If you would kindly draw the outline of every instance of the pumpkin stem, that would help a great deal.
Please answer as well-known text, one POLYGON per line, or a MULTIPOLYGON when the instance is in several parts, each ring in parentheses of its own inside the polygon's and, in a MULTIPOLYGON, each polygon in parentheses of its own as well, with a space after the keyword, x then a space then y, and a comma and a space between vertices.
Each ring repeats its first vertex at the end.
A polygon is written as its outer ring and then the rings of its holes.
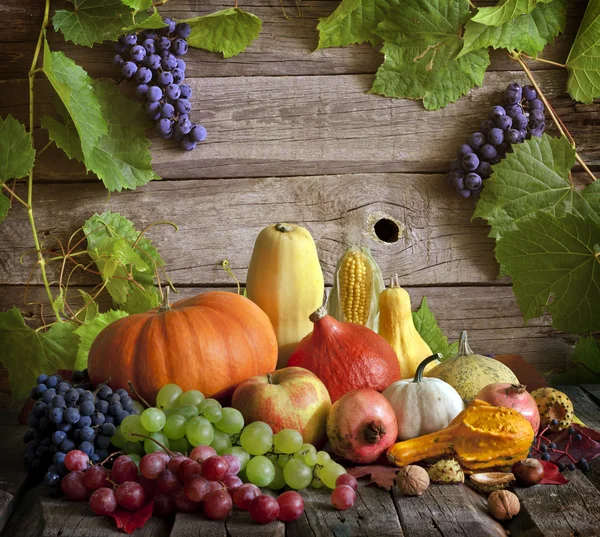
POLYGON ((370 444, 376 444, 387 432, 384 424, 380 422, 370 422, 365 428, 364 432, 365 440, 370 444))
POLYGON ((294 229, 295 228, 291 225, 286 223, 278 223, 274 226, 277 231, 282 232, 284 233, 293 231, 294 229))
POLYGON ((309 320, 314 323, 315 323, 326 316, 327 314, 327 310, 325 306, 320 306, 318 309, 309 316, 309 320))
POLYGON ((436 353, 421 361, 416 371, 415 376, 413 382, 417 383, 422 382, 425 368, 428 364, 435 360, 438 360, 442 358, 442 356, 440 353, 436 353))
POLYGON ((469 345, 467 339, 467 331, 462 331, 460 336, 459 345, 459 349, 458 354, 459 356, 468 355, 474 354, 469 345))
POLYGON ((169 298, 170 292, 170 288, 171 287, 167 286, 164 291, 163 296, 163 300, 161 305, 158 310, 160 314, 161 313, 170 310, 169 298))
POLYGON ((123 433, 124 435, 135 436, 150 440, 154 442, 167 453, 172 457, 176 456, 175 455, 174 453, 160 442, 157 440, 149 436, 137 433, 130 432, 128 433, 123 433))

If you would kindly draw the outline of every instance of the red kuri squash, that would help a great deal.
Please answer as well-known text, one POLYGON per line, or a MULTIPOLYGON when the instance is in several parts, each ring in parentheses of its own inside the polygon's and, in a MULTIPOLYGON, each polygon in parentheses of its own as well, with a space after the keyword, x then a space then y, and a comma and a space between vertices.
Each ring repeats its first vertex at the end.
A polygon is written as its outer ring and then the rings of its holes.
POLYGON ((158 390, 167 383, 175 383, 185 390, 198 389, 207 397, 228 397, 239 383, 250 377, 274 371, 277 361, 277 343, 275 333, 267 315, 255 304, 243 296, 228 292, 213 291, 181 300, 170 306, 166 304, 159 309, 121 319, 107 326, 96 338, 89 353, 88 369, 91 381, 97 383, 108 381, 112 388, 128 388, 128 380, 142 396, 153 404, 158 390))

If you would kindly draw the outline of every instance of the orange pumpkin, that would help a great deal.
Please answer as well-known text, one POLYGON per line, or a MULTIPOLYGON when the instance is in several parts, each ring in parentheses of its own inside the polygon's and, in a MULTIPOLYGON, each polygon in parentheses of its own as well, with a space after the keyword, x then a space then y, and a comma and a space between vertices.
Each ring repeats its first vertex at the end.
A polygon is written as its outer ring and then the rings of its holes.
POLYGON ((91 381, 95 384, 108 381, 111 387, 128 389, 129 380, 138 392, 153 405, 158 390, 167 383, 177 383, 183 390, 198 389, 208 397, 228 397, 239 383, 253 376, 265 374, 275 369, 278 355, 276 335, 268 317, 258 306, 243 296, 228 292, 213 291, 181 300, 169 306, 168 301, 159 309, 123 318, 104 328, 94 342, 89 353, 88 369, 91 381))

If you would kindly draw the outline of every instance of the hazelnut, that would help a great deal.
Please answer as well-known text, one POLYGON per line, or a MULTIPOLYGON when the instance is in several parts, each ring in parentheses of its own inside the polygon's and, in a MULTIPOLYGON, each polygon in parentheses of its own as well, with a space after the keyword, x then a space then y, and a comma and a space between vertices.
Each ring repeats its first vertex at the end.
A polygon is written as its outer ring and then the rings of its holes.
POLYGON ((518 514, 520 510, 520 504, 519 500, 515 494, 506 490, 497 490, 499 491, 492 492, 488 498, 488 509, 490 513, 495 519, 503 521, 512 519, 512 517, 518 514))
POLYGON ((420 496, 429 487, 430 481, 427 471, 422 467, 414 465, 408 465, 400 470, 396 477, 396 484, 404 496, 420 496))
POLYGON ((520 485, 527 486, 532 486, 537 484, 544 478, 544 468, 538 459, 531 458, 527 458, 515 463, 512 468, 512 472, 520 485))

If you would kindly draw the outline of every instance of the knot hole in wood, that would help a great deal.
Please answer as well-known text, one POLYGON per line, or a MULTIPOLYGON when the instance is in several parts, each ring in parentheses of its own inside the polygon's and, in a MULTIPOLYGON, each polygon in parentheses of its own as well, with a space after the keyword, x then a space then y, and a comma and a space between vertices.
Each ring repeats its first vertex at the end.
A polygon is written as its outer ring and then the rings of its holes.
POLYGON ((400 230, 399 226, 395 221, 388 218, 381 218, 375 222, 373 226, 374 232, 377 238, 383 242, 388 243, 394 243, 398 241, 400 237, 400 230))

